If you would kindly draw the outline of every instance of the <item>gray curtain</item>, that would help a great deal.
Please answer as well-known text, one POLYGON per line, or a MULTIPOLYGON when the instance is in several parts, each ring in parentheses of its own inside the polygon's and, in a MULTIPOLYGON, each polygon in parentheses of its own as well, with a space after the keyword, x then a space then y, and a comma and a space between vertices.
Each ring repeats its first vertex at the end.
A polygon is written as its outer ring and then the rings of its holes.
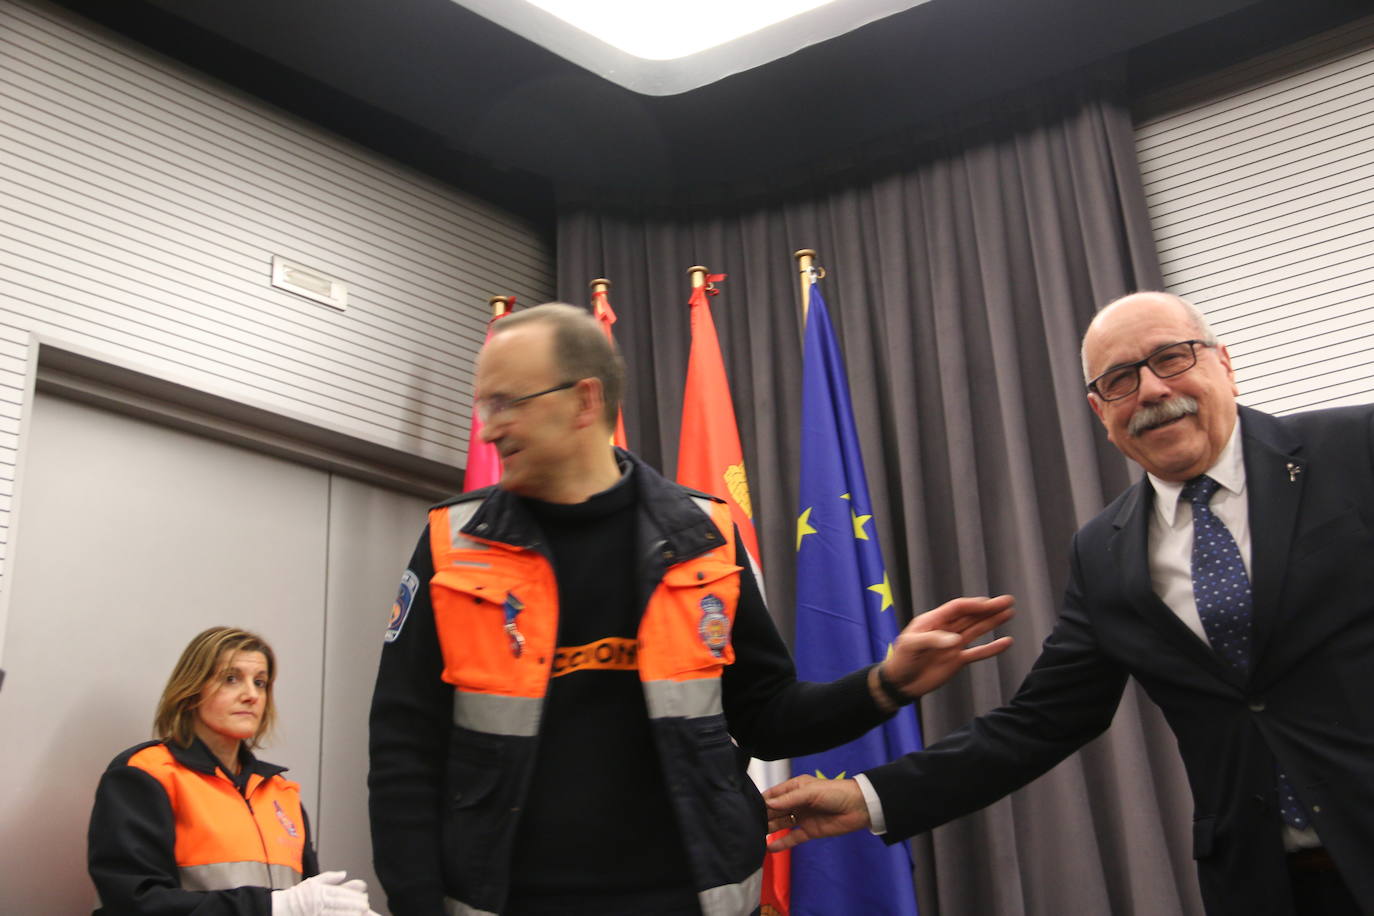
MULTIPOLYGON (((743 441, 772 612, 785 636, 792 634, 800 395, 801 318, 794 249, 814 248, 828 273, 822 287, 842 342, 883 550, 899 607, 923 610, 959 594, 1016 594, 1015 647, 996 660, 971 668, 920 704, 927 744, 1011 697, 1056 619, 1071 533, 1130 482, 1131 470, 1105 439, 1084 400, 1078 338, 1097 306, 1127 291, 1160 285, 1121 85, 1098 74, 1047 87, 926 132, 855 152, 847 162, 746 187, 716 188, 665 204, 565 199, 558 222, 559 296, 585 304, 590 279, 607 276, 631 379, 625 409, 630 446, 671 476, 674 471, 689 337, 687 267, 698 263, 729 275, 713 305, 743 441)), ((1131 688, 1110 733, 1012 797, 916 840, 918 884, 924 916, 1200 913, 1190 849, 1190 802, 1174 739, 1153 706, 1131 688)), ((730 143, 729 133, 717 127, 702 143, 730 143)))

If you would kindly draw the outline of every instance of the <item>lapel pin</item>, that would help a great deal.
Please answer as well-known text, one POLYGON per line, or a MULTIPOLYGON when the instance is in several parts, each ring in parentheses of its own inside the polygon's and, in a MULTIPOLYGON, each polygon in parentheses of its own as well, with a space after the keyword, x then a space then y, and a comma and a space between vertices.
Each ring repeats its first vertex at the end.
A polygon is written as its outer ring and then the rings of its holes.
POLYGON ((1302 468, 1299 464, 1292 462, 1288 462, 1286 466, 1290 481, 1290 482, 1295 482, 1298 476, 1302 472, 1302 468))

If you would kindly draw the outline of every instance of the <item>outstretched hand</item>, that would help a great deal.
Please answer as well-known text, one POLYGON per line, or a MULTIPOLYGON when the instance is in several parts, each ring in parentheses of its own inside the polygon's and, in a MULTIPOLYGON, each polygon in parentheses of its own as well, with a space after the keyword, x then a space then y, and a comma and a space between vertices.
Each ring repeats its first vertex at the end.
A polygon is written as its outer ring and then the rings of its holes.
POLYGON ((812 839, 845 834, 870 826, 868 810, 858 784, 852 779, 829 780, 803 775, 788 780, 763 792, 769 811, 769 831, 789 830, 768 843, 768 849, 776 853, 812 839))
POLYGON ((883 674, 908 697, 916 698, 942 685, 967 664, 995 656, 1006 650, 1012 643, 1011 637, 1001 637, 985 644, 970 647, 970 643, 995 629, 1014 615, 1014 599, 1010 594, 994 597, 963 597, 954 599, 916 617, 904 628, 893 643, 892 652, 883 665, 883 674))

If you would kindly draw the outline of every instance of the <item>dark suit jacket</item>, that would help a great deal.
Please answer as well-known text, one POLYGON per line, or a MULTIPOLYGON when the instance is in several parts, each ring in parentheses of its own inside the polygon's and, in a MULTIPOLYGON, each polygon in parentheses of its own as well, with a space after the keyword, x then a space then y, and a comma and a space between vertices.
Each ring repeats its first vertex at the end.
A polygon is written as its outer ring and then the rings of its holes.
POLYGON ((1194 851, 1208 914, 1290 914, 1291 909, 1276 792, 1276 768, 1281 766, 1308 807, 1320 836, 1363 906, 1374 912, 1374 524, 1374 407, 1321 410, 1280 418, 1240 408, 1250 523, 1254 620, 1252 669, 1244 679, 1236 676, 1153 594, 1147 564, 1147 535, 1154 490, 1143 478, 1075 534, 1071 573, 1061 616, 1031 671, 1011 701, 929 748, 866 773, 881 798, 891 843, 981 808, 1035 778, 1109 727, 1128 677, 1133 675, 1161 708, 1177 738, 1194 796, 1194 851))

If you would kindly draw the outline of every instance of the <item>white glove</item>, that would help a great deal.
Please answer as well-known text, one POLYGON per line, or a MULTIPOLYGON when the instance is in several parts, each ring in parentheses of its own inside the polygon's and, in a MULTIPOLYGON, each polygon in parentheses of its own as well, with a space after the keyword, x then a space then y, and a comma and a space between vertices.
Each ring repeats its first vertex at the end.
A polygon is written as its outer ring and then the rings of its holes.
POLYGON ((329 871, 308 879, 289 889, 273 891, 271 895, 272 916, 371 916, 375 916, 370 909, 365 882, 358 879, 346 880, 346 871, 329 871))

